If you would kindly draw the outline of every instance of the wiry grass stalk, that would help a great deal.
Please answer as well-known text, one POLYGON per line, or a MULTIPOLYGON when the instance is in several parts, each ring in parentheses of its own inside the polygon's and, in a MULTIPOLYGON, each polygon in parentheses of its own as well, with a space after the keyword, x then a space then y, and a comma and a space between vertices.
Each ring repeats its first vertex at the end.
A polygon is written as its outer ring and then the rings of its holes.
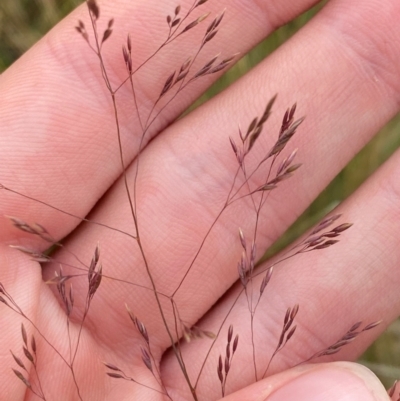
MULTIPOLYGON (((193 56, 189 57, 167 76, 158 94, 147 111, 141 109, 141 100, 135 82, 136 74, 165 48, 207 19, 210 13, 204 13, 191 20, 193 12, 208 0, 195 0, 183 14, 179 4, 166 19, 168 27, 165 40, 155 50, 135 67, 132 55, 132 40, 129 34, 122 49, 122 59, 125 64, 127 76, 119 84, 113 85, 102 53, 104 44, 113 34, 114 19, 109 19, 105 30, 101 34, 98 29, 100 10, 96 0, 86 0, 91 28, 89 34, 83 21, 78 21, 77 30, 97 58, 101 75, 111 100, 122 180, 133 226, 134 234, 65 211, 0 184, 0 189, 42 204, 80 221, 113 230, 135 242, 150 285, 141 285, 122 278, 104 274, 100 258, 100 248, 96 247, 89 265, 60 242, 55 240, 44 227, 12 217, 11 221, 17 229, 38 237, 46 243, 61 249, 74 258, 77 264, 60 262, 60 269, 48 283, 56 285, 59 297, 66 313, 66 326, 69 357, 63 356, 34 322, 26 315, 0 282, 0 302, 29 322, 35 331, 66 365, 71 374, 79 400, 84 400, 75 371, 83 332, 93 299, 104 279, 112 280, 152 292, 164 328, 174 355, 194 400, 198 400, 198 385, 204 369, 240 298, 244 296, 250 316, 250 337, 255 381, 267 376, 273 360, 294 336, 296 329, 295 319, 299 310, 299 304, 287 309, 278 341, 264 369, 260 370, 257 360, 259 349, 255 340, 255 325, 256 313, 275 269, 285 261, 311 251, 325 249, 338 242, 338 237, 352 225, 343 223, 331 228, 340 215, 329 216, 316 226, 305 238, 282 254, 274 263, 263 268, 257 268, 257 246, 262 213, 272 191, 277 189, 284 180, 291 178, 301 165, 293 162, 298 150, 292 151, 285 159, 280 156, 303 122, 305 117, 295 119, 296 104, 285 112, 276 141, 257 161, 252 150, 258 146, 276 99, 276 94, 268 101, 262 114, 252 119, 245 133, 239 128, 237 138, 230 138, 230 143, 237 166, 225 198, 208 227, 177 284, 169 295, 158 290, 150 258, 146 253, 141 234, 142 230, 137 199, 141 157, 147 137, 154 124, 175 99, 195 81, 224 70, 235 60, 236 54, 221 60, 218 54, 196 69, 200 54, 216 36, 226 11, 219 13, 209 24, 193 56), (249 229, 251 236, 247 235, 239 227, 239 236, 242 252, 238 265, 238 282, 240 286, 234 299, 220 323, 215 334, 184 321, 175 297, 183 286, 222 215, 236 202, 250 201, 254 214, 254 225, 249 229), (125 85, 129 87, 133 105, 133 111, 137 118, 140 138, 135 161, 133 179, 129 182, 121 132, 122 126, 118 94, 125 85), (191 378, 186 365, 181 339, 191 341, 207 336, 212 339, 196 376, 191 378), (75 303, 71 280, 84 278, 88 278, 88 289, 85 295, 75 337, 73 336, 70 319, 75 303), (167 310, 162 301, 167 300, 174 320, 169 324, 167 310), (78 270, 76 274, 63 274, 62 266, 78 270)), ((139 337, 141 361, 156 383, 154 387, 142 382, 114 363, 104 362, 107 377, 128 381, 173 400, 162 380, 162 376, 145 323, 126 305, 127 313, 139 337)), ((27 375, 14 368, 14 373, 34 395, 45 401, 49 401, 37 369, 37 347, 34 335, 28 345, 26 330, 22 324, 23 353, 33 367, 37 384, 33 386, 27 377, 28 371, 22 359, 12 353, 13 360, 27 375)), ((234 367, 234 357, 239 345, 239 336, 230 324, 227 332, 226 346, 216 362, 216 377, 219 381, 222 398, 228 394, 228 377, 234 367)), ((333 344, 313 354, 303 362, 337 353, 362 333, 374 329, 380 322, 370 323, 360 329, 362 323, 358 322, 333 344)), ((57 261, 50 255, 17 244, 16 248, 38 262, 45 263, 57 261)), ((396 384, 391 391, 395 393, 396 384)))

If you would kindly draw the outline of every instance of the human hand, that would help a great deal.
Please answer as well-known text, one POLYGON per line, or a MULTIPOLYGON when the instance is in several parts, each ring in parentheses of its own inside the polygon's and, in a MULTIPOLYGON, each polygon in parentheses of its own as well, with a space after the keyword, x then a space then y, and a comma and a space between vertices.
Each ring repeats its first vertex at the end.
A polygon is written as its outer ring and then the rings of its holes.
MULTIPOLYGON (((278 126, 285 108, 297 100, 299 115, 308 115, 290 146, 298 148, 302 169, 269 197, 259 221, 258 254, 272 244, 346 163, 398 109, 399 44, 396 20, 400 7, 392 0, 383 11, 380 4, 332 1, 306 28, 229 90, 182 120, 169 125, 217 76, 208 76, 180 94, 156 121, 144 138, 137 183, 137 215, 145 254, 160 294, 174 293, 227 194, 237 167, 228 138, 236 135, 238 123, 245 127, 275 93, 279 94, 267 130, 278 126)), ((309 381, 331 388, 332 381, 340 383, 331 398, 367 399, 362 378, 375 388, 374 379, 359 366, 335 364, 287 369, 333 343, 355 322, 383 320, 381 328, 369 331, 326 361, 356 358, 398 313, 397 233, 396 208, 398 154, 339 209, 349 221, 358 223, 346 240, 325 252, 316 252, 290 260, 276 270, 256 317, 254 332, 259 348, 258 365, 264 367, 276 346, 286 309, 300 303, 296 334, 273 362, 269 376, 255 385, 247 300, 241 297, 228 320, 240 340, 227 385, 228 398, 264 399, 278 388, 311 399, 309 381), (351 390, 364 392, 350 398, 351 390)), ((2 162, 0 183, 77 216, 84 216, 132 234, 136 233, 123 183, 112 103, 99 70, 98 60, 73 28, 79 18, 89 27, 87 11, 83 6, 62 22, 43 40, 0 77, 3 102, 0 111, 2 162)), ((108 378, 103 361, 119 366, 136 380, 153 388, 158 384, 142 362, 139 343, 143 342, 126 313, 125 304, 145 323, 165 388, 174 400, 192 398, 172 350, 153 292, 114 279, 151 287, 141 252, 132 238, 95 224, 77 227, 79 220, 7 191, 1 191, 1 214, 16 216, 26 221, 40 223, 58 240, 68 235, 66 250, 60 249, 53 257, 62 262, 64 274, 77 274, 68 264, 79 265, 70 250, 88 265, 99 241, 104 276, 86 318, 73 370, 83 400, 125 400, 162 395, 132 382, 108 378)), ((221 298, 236 280, 241 248, 237 233, 239 223, 245 233, 253 231, 254 210, 250 203, 237 203, 221 217, 174 299, 185 321, 216 332, 242 286, 238 285, 221 298)), ((49 245, 13 228, 5 218, 0 231, 2 242, 0 281, 25 313, 68 362, 71 347, 66 328, 66 317, 54 287, 44 283, 39 265, 6 245, 18 243, 43 250, 49 245)), ((119 48, 130 31, 134 48, 134 62, 145 59, 158 44, 165 27, 165 17, 176 5, 139 1, 128 3, 101 2, 101 22, 105 28, 108 18, 115 18, 114 32, 102 51, 114 85, 127 77, 119 48)), ((222 31, 207 46, 207 54, 215 55, 223 48, 223 57, 245 52, 275 28, 309 7, 311 2, 250 4, 223 2, 215 4, 210 0, 205 7, 215 14, 228 7, 222 31)), ((187 37, 174 52, 165 51, 140 74, 135 89, 143 104, 141 110, 145 116, 169 73, 195 49, 205 31, 197 30, 187 37)), ((38 370, 46 399, 79 399, 72 375, 61 358, 25 320, 27 334, 36 333, 38 370)), ((18 400, 33 396, 11 370, 15 364, 8 350, 21 351, 21 315, 1 306, 3 362, 0 367, 1 400, 18 400)), ((134 179, 141 132, 132 104, 132 93, 125 86, 118 94, 124 159, 130 184, 134 179)), ((199 399, 218 399, 221 395, 216 366, 219 354, 225 354, 225 328, 204 369, 196 389, 199 399)), ((190 376, 195 377, 211 342, 205 339, 181 345, 190 376)), ((73 343, 77 338, 85 305, 87 280, 73 279, 75 303, 70 330, 73 343)), ((256 154, 263 154, 276 142, 275 131, 259 138, 256 154)), ((44 280, 52 278, 60 264, 43 264, 44 280)), ((169 299, 160 297, 169 324, 173 323, 169 299)), ((277 391, 275 396, 285 400, 288 396, 277 391)), ((34 372, 31 368, 30 380, 37 385, 34 372)))

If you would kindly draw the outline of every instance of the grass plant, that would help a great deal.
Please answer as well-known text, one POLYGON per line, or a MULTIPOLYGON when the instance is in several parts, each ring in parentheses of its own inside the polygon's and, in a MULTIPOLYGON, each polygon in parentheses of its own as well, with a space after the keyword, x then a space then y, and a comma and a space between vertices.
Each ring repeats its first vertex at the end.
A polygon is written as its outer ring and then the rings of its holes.
MULTIPOLYGON (((104 50, 113 39, 114 21, 112 16, 104 16, 96 0, 87 0, 88 13, 87 20, 78 20, 75 28, 97 61, 114 119, 122 185, 125 197, 124 209, 131 228, 127 230, 89 217, 78 216, 40 199, 36 199, 2 184, 1 191, 38 202, 84 224, 112 231, 138 252, 140 264, 131 266, 132 276, 114 274, 114 267, 103 261, 102 250, 108 244, 94 244, 90 263, 61 239, 54 237, 40 222, 23 220, 13 216, 8 217, 15 228, 39 239, 50 251, 43 252, 38 248, 17 244, 12 246, 41 264, 53 266, 55 273, 46 279, 49 286, 53 286, 65 313, 66 346, 62 351, 49 339, 45 327, 38 327, 14 299, 13 294, 0 282, 0 300, 4 306, 21 317, 21 350, 11 350, 10 359, 16 378, 25 385, 28 393, 47 401, 54 399, 40 370, 41 347, 48 349, 56 355, 74 387, 76 400, 93 400, 90 390, 81 386, 80 364, 86 326, 94 324, 90 317, 92 306, 102 292, 124 288, 124 292, 137 291, 154 304, 171 353, 179 366, 190 394, 195 401, 204 399, 198 390, 204 371, 213 365, 215 372, 215 383, 222 397, 230 392, 230 374, 236 367, 237 354, 241 347, 250 350, 254 380, 265 378, 282 350, 296 339, 296 318, 301 311, 301 304, 288 305, 282 317, 281 330, 274 342, 272 354, 266 356, 256 334, 256 320, 261 318, 258 312, 273 277, 274 271, 290 259, 334 246, 351 224, 340 220, 342 215, 331 214, 324 218, 301 239, 270 262, 259 267, 259 227, 263 210, 273 196, 279 196, 280 186, 289 184, 294 174, 301 174, 301 164, 297 162, 297 149, 291 149, 291 140, 302 127, 304 116, 297 116, 295 103, 284 112, 272 146, 264 153, 258 149, 259 138, 264 134, 272 112, 275 108, 276 95, 272 93, 263 110, 257 110, 254 117, 229 137, 230 156, 237 168, 230 178, 229 189, 218 206, 210 205, 212 212, 203 236, 193 247, 192 256, 182 268, 180 276, 167 293, 158 273, 157 260, 153 260, 148 250, 151 246, 144 224, 146 217, 140 207, 142 201, 141 184, 146 165, 142 154, 151 137, 153 128, 173 102, 199 80, 219 74, 238 60, 238 54, 205 56, 209 42, 217 40, 219 30, 223 28, 225 10, 212 17, 205 8, 209 0, 196 0, 186 9, 178 5, 165 18, 165 39, 142 61, 134 57, 135 40, 128 33, 122 46, 121 59, 125 66, 125 77, 118 82, 108 67, 104 50), (242 251, 237 264, 237 291, 231 307, 216 331, 210 331, 199 322, 187 320, 186 305, 181 295, 189 276, 194 274, 194 267, 207 251, 207 245, 213 238, 213 232, 222 224, 221 219, 242 203, 249 204, 253 211, 253 224, 244 231, 241 224, 234 228, 242 251), (167 49, 178 44, 180 39, 198 29, 203 29, 197 48, 192 55, 183 60, 177 60, 176 67, 160 78, 159 94, 148 107, 138 90, 136 77, 167 49), (131 111, 135 116, 140 132, 134 167, 128 162, 122 133, 124 113, 119 96, 121 91, 129 91, 131 111), (229 322, 238 302, 247 304, 250 344, 244 344, 237 328, 229 322), (188 367, 183 348, 185 341, 209 342, 208 351, 199 356, 199 366, 188 367), (57 250, 62 250, 65 259, 59 259, 57 250), (224 351, 215 358, 216 349, 224 351)), ((113 360, 104 360, 102 367, 93 367, 98 371, 103 370, 104 380, 128 383, 145 391, 149 398, 157 394, 173 400, 174 396, 161 379, 159 347, 153 340, 154 333, 152 319, 142 315, 135 305, 127 303, 125 316, 132 323, 134 359, 131 366, 120 366, 113 360), (142 374, 136 375, 133 368, 138 366, 142 374)), ((380 322, 355 323, 334 342, 298 362, 303 363, 337 353, 365 332, 375 328, 380 322)), ((121 305, 108 305, 108 314, 121 305)))

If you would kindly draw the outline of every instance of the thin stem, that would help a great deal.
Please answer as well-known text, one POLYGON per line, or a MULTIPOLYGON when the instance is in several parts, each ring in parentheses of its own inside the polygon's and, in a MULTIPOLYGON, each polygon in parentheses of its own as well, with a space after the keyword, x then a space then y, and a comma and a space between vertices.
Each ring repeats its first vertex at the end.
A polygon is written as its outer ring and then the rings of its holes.
POLYGON ((227 320, 234 307, 245 289, 242 288, 230 307, 226 315, 223 319, 221 323, 214 339, 203 361, 195 383, 194 388, 196 389, 200 379, 202 373, 205 367, 205 365, 217 340, 221 332, 223 327, 227 320))
MULTIPOLYGON (((163 48, 171 43, 178 37, 183 33, 177 34, 179 35, 174 36, 184 21, 188 18, 192 11, 196 8, 195 5, 197 1, 197 0, 193 3, 193 4, 189 10, 186 15, 175 28, 175 30, 171 31, 171 28, 168 34, 167 39, 149 56, 134 70, 130 73, 131 76, 135 74, 145 65, 159 53, 163 48)), ((128 81, 129 77, 124 80, 123 80, 121 84, 117 86, 114 92, 117 93, 124 84, 128 81)))
MULTIPOLYGON (((136 231, 136 240, 143 260, 145 265, 146 272, 150 280, 153 291, 160 314, 168 335, 170 339, 172 347, 177 358, 179 364, 191 391, 195 400, 197 401, 197 396, 192 386, 184 364, 180 357, 175 344, 175 341, 167 323, 165 315, 159 298, 154 279, 150 270, 148 262, 141 241, 139 231, 139 227, 133 204, 132 199, 127 180, 127 176, 125 164, 123 156, 123 150, 121 138, 120 125, 118 115, 118 110, 116 104, 115 92, 111 88, 100 51, 99 43, 97 37, 97 32, 95 32, 96 42, 98 49, 98 55, 100 60, 101 68, 103 72, 103 76, 109 89, 112 99, 113 106, 116 125, 119 151, 122 173, 126 192, 132 216, 136 231)), ((90 14, 94 31, 96 29, 93 16, 90 14)))
POLYGON ((26 199, 34 201, 37 203, 42 204, 65 215, 75 218, 81 221, 106 228, 113 231, 118 232, 131 238, 136 239, 136 237, 129 233, 120 229, 92 220, 78 216, 69 212, 63 210, 55 206, 43 201, 24 194, 22 193, 0 184, 0 190, 5 190, 15 194, 26 199))
POLYGON ((9 293, 5 289, 3 286, 1 286, 2 292, 12 304, 14 308, 7 304, 8 307, 13 311, 28 321, 47 345, 49 345, 52 349, 60 358, 71 371, 74 383, 80 400, 83 400, 80 394, 80 390, 74 373, 72 368, 70 364, 50 341, 46 337, 39 328, 22 310, 15 302, 9 293))

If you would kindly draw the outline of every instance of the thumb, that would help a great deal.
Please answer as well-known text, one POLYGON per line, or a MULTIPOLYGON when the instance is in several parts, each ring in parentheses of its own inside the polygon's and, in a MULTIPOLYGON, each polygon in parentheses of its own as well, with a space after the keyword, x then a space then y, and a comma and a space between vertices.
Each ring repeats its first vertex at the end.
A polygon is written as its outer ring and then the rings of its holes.
POLYGON ((290 400, 303 401, 390 401, 390 397, 377 377, 369 370, 361 365, 348 362, 336 362, 332 363, 300 366, 267 378, 253 385, 227 396, 223 401, 286 401, 290 400))

